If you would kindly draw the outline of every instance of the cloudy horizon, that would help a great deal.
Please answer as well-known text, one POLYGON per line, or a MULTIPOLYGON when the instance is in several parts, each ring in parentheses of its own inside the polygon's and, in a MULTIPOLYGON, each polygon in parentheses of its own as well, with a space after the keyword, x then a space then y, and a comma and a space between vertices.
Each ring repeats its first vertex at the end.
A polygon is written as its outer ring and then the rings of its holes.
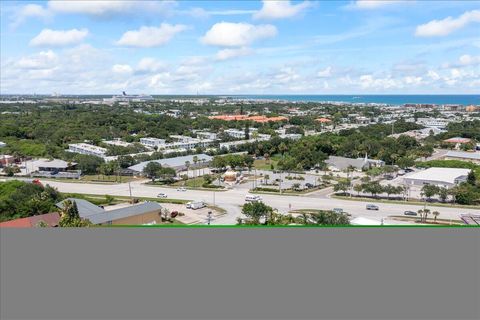
POLYGON ((241 2, 113 1, 63 1, 33 2, 19 1, 1 2, 1 57, 0 64, 1 94, 108 94, 124 91, 135 94, 261 94, 478 94, 480 86, 480 2, 470 1, 445 2, 360 0, 356 1, 253 1, 241 2))

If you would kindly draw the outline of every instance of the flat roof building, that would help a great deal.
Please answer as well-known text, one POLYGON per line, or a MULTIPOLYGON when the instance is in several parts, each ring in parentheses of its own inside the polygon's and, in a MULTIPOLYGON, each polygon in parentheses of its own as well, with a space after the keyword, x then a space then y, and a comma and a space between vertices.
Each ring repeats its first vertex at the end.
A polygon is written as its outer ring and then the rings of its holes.
MULTIPOLYGON (((110 210, 106 210, 83 199, 69 198, 68 200, 76 202, 80 217, 84 219, 88 219, 92 224, 99 225, 132 225, 155 224, 161 221, 161 212, 162 206, 156 202, 145 202, 121 208, 110 210)), ((63 201, 56 204, 56 207, 63 208, 64 204, 63 201)))
POLYGON ((197 154, 195 155, 190 155, 156 160, 146 161, 140 163, 127 168, 135 172, 142 173, 146 165, 151 162, 155 162, 160 164, 161 166, 168 167, 175 169, 177 172, 182 171, 186 169, 185 163, 188 161, 192 167, 196 167, 193 160, 196 155, 199 161, 196 166, 199 166, 203 164, 208 164, 212 160, 211 156, 204 154, 197 154), (205 162, 201 161, 205 159, 205 162))
POLYGON ((472 169, 446 168, 436 168, 434 167, 414 173, 404 177, 404 184, 411 186, 421 186, 429 184, 447 188, 450 188, 458 184, 466 181, 469 173, 472 169))
POLYGON ((108 149, 85 143, 78 143, 76 144, 69 144, 69 148, 67 151, 75 153, 90 155, 91 155, 99 157, 105 157, 108 149))
POLYGON ((456 160, 467 161, 480 164, 480 152, 468 152, 452 151, 448 151, 446 155, 444 157, 445 160, 456 160))

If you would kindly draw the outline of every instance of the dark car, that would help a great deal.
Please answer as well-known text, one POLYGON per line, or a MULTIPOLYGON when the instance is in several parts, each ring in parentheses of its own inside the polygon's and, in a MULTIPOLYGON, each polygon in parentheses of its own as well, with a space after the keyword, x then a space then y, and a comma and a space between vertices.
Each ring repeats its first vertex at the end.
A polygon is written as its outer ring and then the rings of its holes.
POLYGON ((409 173, 414 171, 414 170, 410 168, 407 168, 403 170, 407 173, 409 173))
POLYGON ((309 189, 314 187, 314 185, 310 183, 306 183, 305 186, 306 188, 310 188, 309 189))
POLYGON ((405 210, 404 215, 413 216, 417 216, 417 212, 411 211, 406 211, 405 210))

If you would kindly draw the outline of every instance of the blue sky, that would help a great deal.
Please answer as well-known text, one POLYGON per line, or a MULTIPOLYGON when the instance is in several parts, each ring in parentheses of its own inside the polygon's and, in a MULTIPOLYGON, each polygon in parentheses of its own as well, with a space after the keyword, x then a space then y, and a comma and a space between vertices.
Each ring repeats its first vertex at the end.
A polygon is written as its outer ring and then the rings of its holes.
POLYGON ((480 1, 389 1, 385 0, 345 1, 113 1, 1 1, 1 8, 1 82, 0 93, 112 94, 120 92, 158 94, 287 94, 349 94, 480 93, 480 1))

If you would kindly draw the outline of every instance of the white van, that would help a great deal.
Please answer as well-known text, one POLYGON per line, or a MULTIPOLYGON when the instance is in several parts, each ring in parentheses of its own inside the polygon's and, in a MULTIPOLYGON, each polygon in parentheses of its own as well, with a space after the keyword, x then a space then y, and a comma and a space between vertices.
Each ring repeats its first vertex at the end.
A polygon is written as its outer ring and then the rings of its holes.
POLYGON ((260 201, 263 199, 260 196, 256 195, 246 195, 245 200, 245 201, 249 202, 260 201))
POLYGON ((197 201, 195 202, 191 202, 189 208, 193 210, 201 209, 202 208, 206 207, 206 203, 202 201, 197 201))

